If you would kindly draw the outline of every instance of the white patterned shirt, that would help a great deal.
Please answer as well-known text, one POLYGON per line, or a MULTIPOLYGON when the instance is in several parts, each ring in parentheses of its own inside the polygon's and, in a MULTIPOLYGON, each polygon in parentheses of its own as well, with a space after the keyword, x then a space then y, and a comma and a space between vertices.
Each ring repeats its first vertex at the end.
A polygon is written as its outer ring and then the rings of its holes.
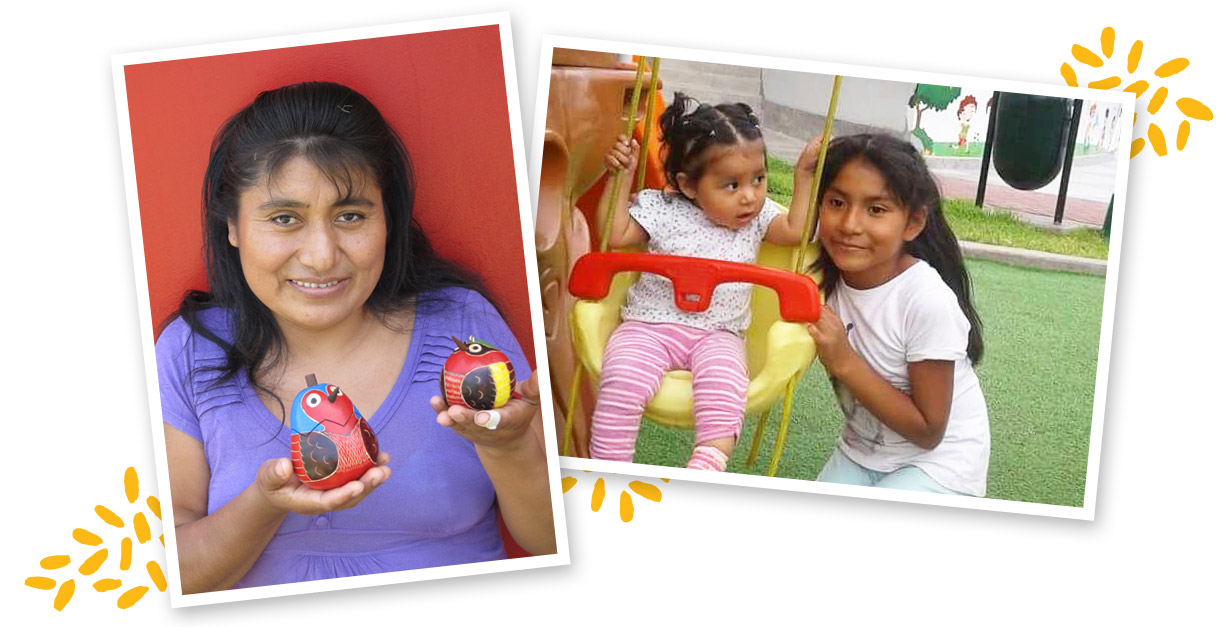
MULTIPOLYGON (((759 215, 745 227, 734 230, 712 223, 699 207, 680 194, 653 190, 642 190, 628 211, 649 236, 648 249, 650 253, 702 258, 756 264, 761 243, 770 223, 785 212, 783 207, 767 197, 759 215)), ((638 281, 628 290, 626 303, 621 311, 623 320, 653 323, 671 323, 709 330, 727 330, 741 335, 750 324, 752 283, 722 283, 715 288, 708 308, 702 312, 684 312, 675 307, 674 290, 669 278, 643 272, 638 281)))

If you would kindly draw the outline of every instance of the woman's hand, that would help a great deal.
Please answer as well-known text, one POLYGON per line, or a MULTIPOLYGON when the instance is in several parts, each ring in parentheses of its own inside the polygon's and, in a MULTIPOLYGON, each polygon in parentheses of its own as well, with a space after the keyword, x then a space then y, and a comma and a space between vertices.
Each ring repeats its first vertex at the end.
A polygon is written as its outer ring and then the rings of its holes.
POLYGON ((634 172, 638 161, 639 149, 639 143, 634 139, 629 140, 626 136, 620 135, 614 145, 606 156, 605 162, 609 170, 614 171, 634 172))
POLYGON ((431 406, 437 413, 437 421, 440 425, 450 427, 459 435, 474 443, 477 447, 499 449, 521 441, 540 413, 537 374, 535 370, 526 380, 518 382, 514 388, 522 398, 514 398, 497 410, 476 411, 465 406, 448 406, 440 396, 433 396, 430 400, 431 406), (487 428, 494 412, 499 412, 498 426, 494 429, 487 428))
POLYGON ((809 323, 807 327, 809 334, 815 343, 818 356, 829 374, 841 380, 850 363, 860 358, 850 344, 848 338, 849 328, 830 307, 824 306, 819 320, 815 323, 809 323))
POLYGON ((460 406, 447 406, 441 397, 430 398, 431 407, 437 412, 437 422, 452 429, 459 435, 474 443, 477 455, 494 487, 498 506, 510 533, 518 545, 534 555, 554 553, 556 548, 549 477, 546 461, 546 445, 544 441, 537 375, 535 370, 527 380, 517 383, 515 389, 523 398, 511 400, 498 410, 500 418, 496 429, 486 429, 492 410, 476 411, 460 406))
POLYGON ((378 486, 387 480, 392 472, 388 466, 389 454, 381 451, 378 456, 376 466, 367 470, 360 478, 328 490, 317 490, 304 485, 293 472, 291 461, 285 458, 267 460, 258 470, 254 485, 272 508, 281 512, 308 515, 316 515, 350 508, 357 505, 378 486))

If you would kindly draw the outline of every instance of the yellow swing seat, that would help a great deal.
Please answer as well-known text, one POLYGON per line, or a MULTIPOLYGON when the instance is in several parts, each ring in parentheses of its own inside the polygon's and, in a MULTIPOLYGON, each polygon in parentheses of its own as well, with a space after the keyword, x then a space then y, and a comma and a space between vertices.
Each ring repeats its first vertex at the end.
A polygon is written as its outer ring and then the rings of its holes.
MULTIPOLYGON (((746 415, 760 414, 782 398, 791 379, 805 371, 815 357, 815 346, 806 329, 804 321, 818 319, 820 303, 817 286, 813 278, 793 273, 792 256, 794 249, 763 244, 757 265, 745 267, 775 273, 775 280, 790 287, 783 303, 777 290, 758 284, 753 288, 751 324, 745 335, 749 373, 749 382, 746 415), (794 311, 791 321, 783 319, 783 308, 794 311)), ((628 289, 640 274, 635 272, 621 272, 609 280, 609 289, 604 297, 593 297, 598 292, 580 293, 570 283, 570 290, 581 299, 575 303, 570 319, 573 340, 578 359, 595 384, 599 380, 606 343, 621 319, 620 312, 628 289)), ((660 424, 680 428, 694 427, 691 381, 691 373, 685 370, 674 370, 667 373, 658 393, 646 407, 644 416, 660 424)), ((594 253, 593 255, 619 255, 628 253, 594 253)), ((676 279, 677 305, 680 285, 676 279)))

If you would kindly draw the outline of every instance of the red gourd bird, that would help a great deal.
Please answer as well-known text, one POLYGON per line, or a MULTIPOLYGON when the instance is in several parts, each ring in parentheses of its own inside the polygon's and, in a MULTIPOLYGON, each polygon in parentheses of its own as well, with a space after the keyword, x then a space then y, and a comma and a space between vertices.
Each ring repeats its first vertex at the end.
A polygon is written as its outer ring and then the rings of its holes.
POLYGON ((315 375, 307 375, 308 387, 298 393, 292 404, 291 417, 291 458, 295 473, 301 482, 311 488, 325 490, 340 486, 363 475, 365 471, 375 465, 379 449, 375 434, 349 398, 334 384, 317 384, 315 375))

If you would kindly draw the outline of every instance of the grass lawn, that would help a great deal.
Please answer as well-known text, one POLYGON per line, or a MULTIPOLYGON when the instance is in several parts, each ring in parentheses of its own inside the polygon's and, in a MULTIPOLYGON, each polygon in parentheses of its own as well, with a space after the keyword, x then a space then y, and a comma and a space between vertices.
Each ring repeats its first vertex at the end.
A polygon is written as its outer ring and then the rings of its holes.
MULTIPOLYGON (((988 498, 1076 506, 1083 504, 1104 286, 1104 277, 1028 269, 975 260, 966 260, 974 286, 976 305, 984 324, 985 356, 977 370, 990 413, 992 447, 988 480, 988 498)), ((831 453, 842 424, 841 414, 826 377, 818 362, 803 377, 796 392, 787 443, 777 476, 813 480, 831 453)), ((692 431, 665 428, 645 420, 638 439, 636 462, 681 467, 692 449, 692 431)), ((781 412, 780 405, 770 413, 758 461, 749 469, 744 468, 757 420, 748 420, 728 471, 766 475, 781 412)))
MULTIPOLYGON (((1007 211, 978 209, 970 200, 944 199, 944 214, 959 240, 1029 249, 1104 260, 1108 258, 1109 242, 1103 238, 1099 229, 1081 228, 1065 233, 1058 233, 1023 222, 1007 211)), ((788 207, 792 196, 793 165, 785 161, 769 157, 768 196, 788 207)))
MULTIPOLYGON (((969 141, 964 148, 957 148, 955 142, 933 142, 932 147, 932 155, 937 156, 948 156, 982 158, 985 143, 981 141, 969 141)), ((1082 156, 1090 154, 1099 154, 1103 152, 1095 146, 1092 147, 1082 143, 1076 143, 1074 156, 1082 156)))

